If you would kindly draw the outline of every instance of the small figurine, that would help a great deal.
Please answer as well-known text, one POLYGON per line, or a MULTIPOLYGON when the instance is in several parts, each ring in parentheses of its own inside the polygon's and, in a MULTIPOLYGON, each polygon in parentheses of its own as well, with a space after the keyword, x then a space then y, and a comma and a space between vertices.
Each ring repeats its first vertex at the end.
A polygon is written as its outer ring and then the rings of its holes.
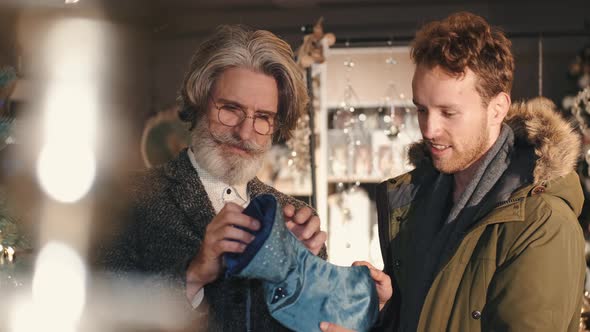
POLYGON ((297 53, 298 63, 304 68, 308 68, 314 63, 323 63, 325 60, 323 45, 324 41, 328 47, 334 45, 336 38, 333 33, 328 33, 324 34, 323 25, 323 17, 320 17, 313 28, 313 32, 304 36, 303 42, 297 53))

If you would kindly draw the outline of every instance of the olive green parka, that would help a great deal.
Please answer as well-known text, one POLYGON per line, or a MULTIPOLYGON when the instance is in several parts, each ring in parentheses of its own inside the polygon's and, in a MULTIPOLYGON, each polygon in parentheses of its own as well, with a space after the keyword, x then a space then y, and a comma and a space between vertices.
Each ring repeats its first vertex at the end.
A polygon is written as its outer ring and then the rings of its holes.
MULTIPOLYGON (((462 235, 455 249, 447 255, 442 253, 442 262, 427 294, 418 320, 418 331, 578 331, 585 268, 583 235, 577 219, 582 207, 583 195, 578 176, 574 171, 580 149, 580 139, 569 124, 556 112, 552 103, 542 99, 512 106, 505 121, 514 131, 516 149, 529 149, 534 162, 532 168, 512 171, 528 173, 530 181, 525 181, 501 201, 486 201, 490 206, 483 215, 479 215, 462 235)), ((385 263, 385 272, 391 276, 394 287, 393 296, 381 313, 381 330, 399 331, 400 308, 404 300, 404 289, 413 278, 405 267, 413 259, 409 254, 415 236, 420 236, 420 229, 414 226, 412 217, 418 209, 428 209, 421 202, 421 193, 428 189, 436 172, 421 141, 410 149, 410 159, 417 168, 411 172, 381 183, 377 191, 380 239, 385 263)))

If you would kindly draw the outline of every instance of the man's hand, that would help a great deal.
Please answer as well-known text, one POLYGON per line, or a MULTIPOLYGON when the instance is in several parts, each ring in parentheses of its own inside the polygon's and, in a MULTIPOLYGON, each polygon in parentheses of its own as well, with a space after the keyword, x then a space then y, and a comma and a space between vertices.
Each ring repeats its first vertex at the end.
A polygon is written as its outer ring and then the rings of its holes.
POLYGON ((356 266, 366 266, 370 269, 370 274, 375 283, 376 288, 378 296, 379 304, 379 310, 381 310, 386 303, 391 297, 393 294, 393 288, 392 284, 391 279, 387 274, 379 270, 366 261, 356 261, 351 265, 356 266))
MULTIPOLYGON (((351 265, 356 266, 366 266, 370 269, 370 274, 375 283, 378 296, 379 306, 379 310, 381 310, 385 304, 391 297, 393 294, 393 288, 391 283, 391 279, 388 275, 381 271, 377 269, 369 263, 365 261, 356 261, 351 265)), ((321 322, 320 327, 321 331, 326 332, 354 332, 354 331, 332 323, 326 322, 321 322)))
POLYGON ((296 211, 293 205, 289 204, 284 207, 283 210, 287 228, 303 243, 306 248, 311 251, 314 255, 318 255, 327 238, 326 232, 320 230, 320 218, 314 215, 312 209, 308 207, 304 207, 296 211))
POLYGON ((227 203, 212 221, 208 224, 204 238, 198 253, 192 260, 186 272, 187 287, 186 292, 187 298, 192 299, 199 289, 218 278, 222 271, 222 254, 227 252, 236 253, 240 253, 244 251, 247 244, 254 239, 253 235, 245 231, 233 226, 240 226, 247 229, 256 230, 260 229, 260 222, 242 213, 243 208, 234 203, 227 203))
POLYGON ((335 324, 326 322, 321 322, 320 325, 320 330, 324 332, 355 332, 352 330, 350 330, 335 324))

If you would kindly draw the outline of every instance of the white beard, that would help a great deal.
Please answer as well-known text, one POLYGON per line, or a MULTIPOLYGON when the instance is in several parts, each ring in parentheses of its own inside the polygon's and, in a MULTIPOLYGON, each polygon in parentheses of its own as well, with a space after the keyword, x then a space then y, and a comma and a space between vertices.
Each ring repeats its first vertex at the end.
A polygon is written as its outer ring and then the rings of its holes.
POLYGON ((211 133, 208 127, 208 119, 204 115, 197 123, 192 132, 192 147, 196 162, 203 168, 213 176, 230 185, 237 185, 244 184, 253 179, 262 166, 266 154, 270 148, 271 144, 262 147, 250 142, 244 142, 228 134, 221 137, 214 137, 211 133), (250 152, 250 157, 243 157, 235 154, 225 153, 219 144, 228 144, 238 146, 250 152))

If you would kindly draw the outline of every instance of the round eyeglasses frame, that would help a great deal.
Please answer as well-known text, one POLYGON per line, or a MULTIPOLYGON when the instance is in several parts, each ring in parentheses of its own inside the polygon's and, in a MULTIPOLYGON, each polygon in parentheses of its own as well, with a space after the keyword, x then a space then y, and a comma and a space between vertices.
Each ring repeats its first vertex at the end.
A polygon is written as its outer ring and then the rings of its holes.
POLYGON ((211 100, 214 106, 218 111, 218 121, 222 124, 228 127, 235 127, 241 124, 248 118, 253 119, 253 128, 255 132, 261 135, 271 135, 275 133, 279 127, 279 123, 274 121, 274 118, 266 118, 262 116, 257 116, 256 114, 252 116, 247 115, 247 112, 242 108, 236 105, 222 104, 220 107, 212 98, 211 100), (228 117, 235 117, 235 121, 228 120, 228 117), (266 130, 263 127, 268 126, 266 130), (222 116, 222 113, 227 116, 222 116))

